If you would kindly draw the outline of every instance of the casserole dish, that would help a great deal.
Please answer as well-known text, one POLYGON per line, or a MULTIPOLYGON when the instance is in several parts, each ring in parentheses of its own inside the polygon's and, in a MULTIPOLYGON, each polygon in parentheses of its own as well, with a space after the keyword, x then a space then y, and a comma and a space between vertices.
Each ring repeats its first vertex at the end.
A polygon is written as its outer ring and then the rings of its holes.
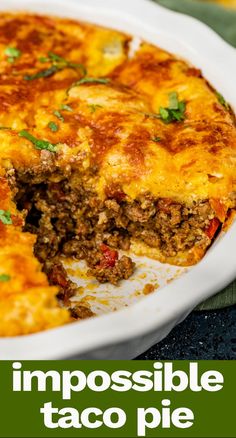
MULTIPOLYGON (((2 340, 4 349, 16 352, 15 341, 21 350, 20 344, 33 341, 34 346, 37 339, 44 345, 41 350, 43 358, 70 357, 83 352, 91 350, 91 336, 93 336, 94 347, 122 339, 123 336, 132 337, 142 332, 149 331, 156 326, 159 336, 162 337, 173 325, 192 309, 194 305, 217 290, 231 280, 235 272, 233 261, 229 262, 224 269, 224 276, 216 280, 217 276, 207 282, 200 279, 210 272, 211 260, 218 252, 226 261, 226 252, 230 252, 230 248, 224 249, 228 236, 234 231, 234 225, 225 236, 221 235, 210 250, 202 262, 179 279, 158 290, 151 295, 128 308, 115 313, 50 331, 27 337, 2 340), (56 336, 65 337, 65 349, 55 341, 52 341, 52 349, 50 338, 56 336), (199 269, 203 269, 204 264, 206 270, 200 271, 202 276, 196 283, 193 276, 199 269), (45 347, 48 343, 50 352, 48 357, 45 347), (174 300, 173 290, 179 291, 174 300), (139 306, 144 316, 138 314, 139 306), (191 291, 187 296, 187 284, 191 291), (116 335, 116 320, 118 323, 116 335), (64 350, 59 354, 58 349, 64 350), (107 333, 103 333, 102 326, 107 333), (155 307, 152 300, 156 301, 155 307), (86 336, 82 333, 86 330, 86 336), (114 337, 110 338, 112 332, 114 337)), ((217 51, 222 50, 220 65, 224 51, 224 65, 229 76, 226 82, 228 87, 230 83, 230 74, 235 70, 234 51, 207 29, 199 24, 196 25, 196 35, 200 35, 197 29, 199 25, 201 32, 209 32, 209 47, 204 49, 200 46, 194 45, 194 37, 186 44, 186 39, 192 25, 192 20, 170 13, 147 2, 135 2, 136 18, 132 18, 127 26, 127 19, 134 8, 134 3, 130 3, 127 7, 122 8, 122 14, 118 6, 118 2, 114 1, 110 3, 102 2, 100 7, 94 16, 95 2, 85 3, 71 3, 71 10, 69 14, 63 14, 63 4, 59 2, 52 2, 46 7, 45 3, 35 2, 28 6, 27 2, 20 7, 22 8, 46 14, 55 13, 70 16, 73 9, 73 17, 109 26, 109 21, 115 12, 116 14, 115 29, 127 31, 146 39, 187 59, 196 66, 201 68, 205 77, 218 89, 222 91, 229 102, 234 106, 233 83, 232 84, 231 93, 221 84, 220 77, 214 73, 220 70, 216 60, 208 66, 207 55, 212 51, 211 42, 215 46, 217 41, 217 51), (156 31, 153 19, 158 23, 166 20, 163 32, 161 24, 156 31), (138 15, 146 17, 147 25, 139 23, 138 15), (165 30, 174 23, 175 35, 165 30), (125 20, 122 22, 122 15, 125 11, 125 20)), ((125 294, 129 295, 130 285, 120 286, 125 294)), ((33 358, 34 354, 32 348, 27 348, 28 356, 33 358)), ((119 356, 119 349, 115 349, 115 354, 119 356)), ((152 270, 162 269, 156 265, 152 270)), ((40 351, 37 346, 37 356, 40 351)), ((9 9, 9 1, 6 8, 9 9)), ((146 343, 148 336, 144 338, 146 343)), ((99 351, 91 355, 99 354, 99 351)), ((146 262, 150 266, 151 262, 146 262)))

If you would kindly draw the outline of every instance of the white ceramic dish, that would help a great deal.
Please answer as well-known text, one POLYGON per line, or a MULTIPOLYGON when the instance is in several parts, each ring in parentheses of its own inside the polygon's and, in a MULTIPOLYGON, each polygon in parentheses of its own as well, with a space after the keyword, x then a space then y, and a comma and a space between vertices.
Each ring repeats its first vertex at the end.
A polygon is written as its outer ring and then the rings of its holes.
MULTIPOLYGON (((224 287, 236 277, 235 249, 236 241, 236 222, 225 235, 221 235, 201 262, 179 278, 168 284, 168 274, 165 278, 162 287, 128 307, 87 320, 52 330, 28 336, 0 339, 0 359, 7 359, 131 359, 165 337, 174 326, 186 317, 195 306, 224 287)), ((232 48, 205 25, 189 17, 171 12, 146 0, 14 0, 1 0, 0 10, 24 10, 70 17, 88 21, 122 30, 156 44, 186 59, 197 67, 201 68, 205 76, 226 98, 236 111, 236 90, 235 86, 236 68, 236 50, 232 48)), ((127 281, 121 287, 123 297, 130 294, 130 286, 127 281)), ((146 261, 153 274, 160 268, 160 264, 152 265, 146 261)), ((126 302, 121 300, 124 306, 126 302)))

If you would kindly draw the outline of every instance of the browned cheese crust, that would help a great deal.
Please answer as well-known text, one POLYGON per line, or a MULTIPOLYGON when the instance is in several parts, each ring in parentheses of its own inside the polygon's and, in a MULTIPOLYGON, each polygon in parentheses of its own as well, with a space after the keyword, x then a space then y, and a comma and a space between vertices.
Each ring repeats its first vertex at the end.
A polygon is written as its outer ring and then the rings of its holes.
MULTIPOLYGON (((175 56, 142 41, 136 51, 130 36, 110 29, 66 19, 25 14, 7 14, 0 14, 0 336, 8 336, 30 333, 64 324, 71 320, 71 313, 61 308, 56 297, 62 298, 67 305, 76 288, 67 278, 60 260, 61 254, 87 260, 90 274, 102 282, 109 281, 114 284, 131 276, 135 267, 130 257, 118 254, 117 250, 131 250, 137 254, 144 254, 164 262, 188 266, 199 261, 236 204, 236 131, 234 115, 222 96, 213 90, 198 70, 175 56)), ((72 317, 91 317, 92 311, 78 307, 72 311, 72 317)))

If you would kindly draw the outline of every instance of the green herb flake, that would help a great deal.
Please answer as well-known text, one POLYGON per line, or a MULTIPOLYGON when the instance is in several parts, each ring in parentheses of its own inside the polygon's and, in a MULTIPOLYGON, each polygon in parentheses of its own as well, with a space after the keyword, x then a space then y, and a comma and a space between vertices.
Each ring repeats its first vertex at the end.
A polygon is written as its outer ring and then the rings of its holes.
POLYGON ((5 225, 11 225, 12 223, 11 215, 10 211, 0 210, 0 221, 5 225))
POLYGON ((62 110, 70 112, 73 112, 73 108, 70 106, 66 104, 62 104, 60 108, 62 110))
POLYGON ((155 136, 150 139, 154 142, 160 142, 161 141, 161 137, 155 136))
POLYGON ((218 92, 216 92, 217 97, 220 104, 228 110, 229 110, 230 107, 228 103, 223 96, 223 95, 218 92))
POLYGON ((0 274, 0 282, 8 282, 11 278, 9 275, 5 274, 0 274))
POLYGON ((44 63, 48 62, 52 64, 50 67, 44 70, 39 71, 31 75, 27 73, 24 77, 25 80, 32 80, 49 77, 62 70, 66 68, 76 69, 80 69, 84 77, 87 73, 87 71, 84 65, 79 63, 75 63, 68 61, 62 57, 52 52, 48 52, 48 57, 40 57, 39 60, 40 62, 44 63))
POLYGON ((40 57, 39 60, 41 63, 45 63, 50 61, 51 60, 47 57, 40 57))
POLYGON ((4 52, 8 59, 8 62, 13 63, 14 63, 16 59, 18 59, 21 55, 22 54, 20 50, 14 47, 7 47, 4 52))
POLYGON ((185 119, 185 115, 186 105, 185 101, 179 101, 177 92, 173 91, 175 92, 170 93, 169 96, 169 103, 168 107, 164 108, 165 107, 160 107, 159 112, 160 117, 163 122, 168 124, 169 123, 178 121, 179 122, 184 120, 185 119))
POLYGON ((179 108, 179 104, 177 92, 173 92, 169 94, 169 104, 168 108, 174 110, 178 110, 179 108))
POLYGON ((99 78, 87 77, 83 77, 78 81, 74 82, 67 90, 67 95, 68 95, 70 90, 75 87, 85 84, 101 84, 105 85, 109 83, 110 81, 110 79, 108 78, 99 78))
POLYGON ((67 61, 62 57, 61 56, 54 53, 50 51, 49 53, 48 51, 48 55, 49 59, 53 61, 54 62, 62 62, 67 63, 67 61))
POLYGON ((47 150, 51 152, 56 152, 56 145, 53 144, 48 141, 44 140, 38 139, 32 135, 27 131, 25 130, 21 130, 18 135, 21 137, 25 138, 31 142, 33 145, 34 143, 35 148, 41 150, 47 150))
POLYGON ((95 113, 97 109, 101 108, 99 109, 103 108, 101 105, 97 104, 91 104, 87 106, 90 108, 91 113, 95 113))
POLYGON ((170 121, 170 117, 169 110, 166 108, 160 107, 159 111, 160 117, 162 120, 167 122, 167 121, 169 122, 170 121))
POLYGON ((48 51, 48 57, 41 57, 40 56, 39 61, 43 63, 47 62, 51 62, 54 66, 55 65, 60 69, 66 68, 79 69, 82 71, 83 75, 87 75, 87 71, 84 65, 80 63, 75 63, 67 60, 59 55, 54 53, 50 51, 49 53, 48 51))
POLYGON ((89 77, 85 77, 81 79, 73 84, 73 86, 76 86, 89 83, 104 84, 104 85, 109 83, 110 81, 110 79, 106 78, 97 78, 89 77))
POLYGON ((75 63, 67 60, 59 55, 56 54, 52 52, 48 52, 48 56, 49 60, 51 60, 52 63, 57 65, 60 69, 66 68, 79 69, 81 70, 83 75, 87 75, 87 71, 84 65, 80 63, 75 63))
POLYGON ((60 121, 64 122, 64 118, 61 113, 57 110, 56 109, 53 113, 60 121))
POLYGON ((48 51, 48 60, 49 60, 54 63, 57 64, 62 64, 66 66, 71 63, 64 58, 59 55, 54 53, 50 51, 49 53, 48 51))
POLYGON ((44 70, 42 70, 40 71, 31 75, 29 74, 24 75, 24 80, 25 80, 29 81, 38 79, 42 78, 46 78, 51 76, 55 74, 59 69, 55 66, 54 65, 49 68, 44 70))
POLYGON ((57 132, 59 128, 58 127, 58 126, 55 122, 51 121, 48 123, 48 126, 52 132, 57 132))

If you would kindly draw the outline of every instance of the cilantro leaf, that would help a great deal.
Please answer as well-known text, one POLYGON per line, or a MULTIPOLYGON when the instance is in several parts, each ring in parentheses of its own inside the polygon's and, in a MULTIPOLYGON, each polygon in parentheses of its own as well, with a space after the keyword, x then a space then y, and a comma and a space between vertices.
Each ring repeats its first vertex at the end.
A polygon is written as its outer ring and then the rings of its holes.
POLYGON ((30 142, 34 144, 35 148, 41 150, 47 150, 51 152, 56 152, 56 146, 55 144, 51 144, 50 142, 45 140, 41 140, 36 138, 27 131, 25 130, 21 130, 18 135, 21 137, 23 137, 30 141, 30 142))
POLYGON ((83 64, 77 63, 75 63, 68 61, 62 57, 52 52, 48 52, 48 57, 40 57, 39 60, 41 63, 51 62, 52 64, 48 69, 42 70, 31 75, 27 73, 24 77, 25 80, 32 80, 49 77, 53 75, 59 71, 64 69, 66 68, 79 69, 81 70, 83 75, 86 75, 87 71, 83 64))
POLYGON ((41 57, 38 59, 41 63, 45 63, 50 61, 48 57, 41 57))
POLYGON ((56 109, 53 113, 60 121, 64 122, 64 118, 61 113, 57 110, 56 109))
POLYGON ((230 107, 228 103, 223 96, 223 95, 218 92, 216 92, 216 95, 220 104, 226 108, 228 111, 230 107))
POLYGON ((72 85, 72 86, 76 86, 89 83, 106 84, 107 84, 111 81, 110 80, 109 78, 97 78, 89 77, 85 77, 81 79, 73 84, 72 85))
POLYGON ((8 59, 8 62, 13 63, 14 63, 16 59, 18 59, 21 55, 22 54, 20 50, 14 47, 7 47, 4 52, 8 59))
POLYGON ((24 80, 30 81, 33 80, 42 78, 46 78, 51 76, 55 74, 59 70, 57 66, 54 65, 49 68, 44 70, 42 70, 40 71, 31 75, 29 74, 24 75, 24 80))
POLYGON ((166 124, 177 121, 183 121, 185 118, 186 102, 184 101, 179 101, 177 92, 173 92, 169 94, 169 103, 168 107, 160 107, 159 110, 159 114, 153 113, 141 113, 143 114, 147 117, 148 117, 156 119, 160 119, 166 124))
POLYGON ((84 77, 79 80, 73 83, 67 90, 67 95, 68 95, 70 90, 75 87, 85 84, 101 84, 105 85, 109 83, 110 81, 110 79, 108 78, 98 78, 88 77, 84 77))
POLYGON ((52 52, 48 52, 48 58, 52 63, 57 65, 59 69, 68 68, 76 69, 80 69, 81 70, 83 75, 85 76, 87 73, 87 71, 84 65, 80 63, 76 63, 69 61, 58 55, 52 52))
POLYGON ((73 108, 70 106, 66 104, 62 104, 60 108, 62 110, 64 110, 69 112, 73 112, 73 108))
POLYGON ((67 63, 67 61, 62 57, 61 56, 54 53, 50 51, 49 53, 48 51, 48 59, 56 63, 60 62, 67 63))
POLYGON ((155 142, 160 142, 161 140, 161 138, 157 136, 155 136, 150 139, 155 142))
POLYGON ((168 107, 164 108, 165 107, 160 107, 159 112, 160 117, 163 122, 168 124, 169 123, 177 121, 179 122, 184 120, 185 118, 186 102, 184 101, 179 101, 177 92, 173 92, 169 94, 169 103, 168 107))
POLYGON ((0 221, 5 225, 11 225, 12 223, 11 215, 10 211, 6 210, 0 210, 0 221))
POLYGON ((101 105, 97 104, 91 104, 87 106, 90 108, 91 113, 95 113, 97 109, 101 108, 99 109, 103 108, 101 105))
POLYGON ((167 122, 171 121, 170 116, 170 114, 168 108, 166 108, 160 107, 159 111, 160 117, 163 121, 167 122))
POLYGON ((168 107, 169 109, 178 110, 178 106, 179 104, 177 92, 171 92, 169 95, 169 105, 168 107))
POLYGON ((48 123, 48 126, 52 132, 57 132, 59 128, 58 127, 58 126, 55 122, 51 121, 48 123))
POLYGON ((6 282, 10 280, 11 278, 9 275, 5 274, 0 274, 0 282, 6 282))

